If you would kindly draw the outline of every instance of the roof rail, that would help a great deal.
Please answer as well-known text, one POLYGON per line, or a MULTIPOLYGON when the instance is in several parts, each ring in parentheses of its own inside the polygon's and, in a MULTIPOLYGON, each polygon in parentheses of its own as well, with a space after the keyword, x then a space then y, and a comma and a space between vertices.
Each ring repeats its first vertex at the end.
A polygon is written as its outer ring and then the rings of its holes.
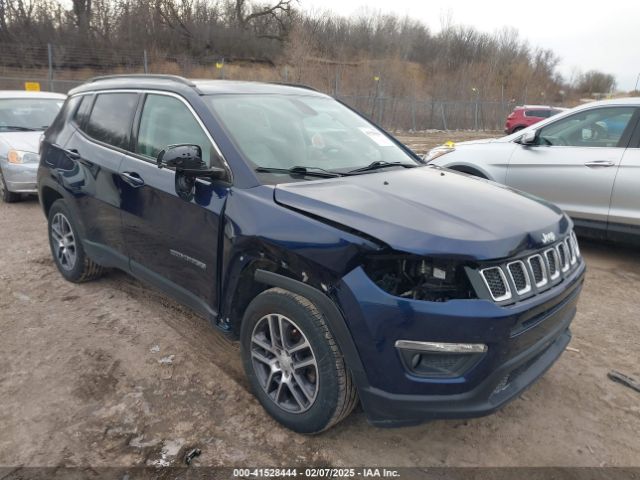
POLYGON ((317 92, 319 92, 320 91, 315 88, 308 85, 292 83, 282 82, 268 82, 274 85, 278 85, 287 86, 305 89, 317 92))
POLYGON ((89 79, 87 82, 90 83, 98 81, 113 79, 140 78, 138 79, 159 79, 170 80, 184 84, 195 88, 195 84, 190 80, 183 77, 177 75, 161 74, 115 74, 113 75, 97 76, 89 79))

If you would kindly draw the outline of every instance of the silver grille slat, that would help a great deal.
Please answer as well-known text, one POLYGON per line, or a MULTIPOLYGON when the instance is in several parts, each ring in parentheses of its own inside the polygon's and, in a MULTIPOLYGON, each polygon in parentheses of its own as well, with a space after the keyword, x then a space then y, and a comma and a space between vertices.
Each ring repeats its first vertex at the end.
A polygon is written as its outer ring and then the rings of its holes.
POLYGON ((574 231, 572 231, 570 235, 570 238, 573 244, 574 250, 577 258, 578 257, 579 258, 581 256, 580 249, 578 244, 577 237, 574 231))
POLYGON ((566 248, 569 254, 570 264, 570 265, 574 265, 576 263, 577 259, 573 245, 572 239, 569 236, 564 242, 566 246, 566 248))
POLYGON ((539 288, 544 286, 548 283, 547 272, 545 268, 545 262, 540 254, 535 254, 530 256, 527 261, 532 272, 535 285, 539 288), (537 267, 534 267, 534 264, 538 264, 541 276, 541 280, 539 282, 536 278, 537 267))
POLYGON ((550 280, 555 280, 560 276, 560 272, 558 254, 555 248, 550 248, 544 252, 544 255, 549 274, 550 280))
POLYGON ((558 254, 558 259, 560 263, 560 268, 563 273, 569 270, 570 266, 569 258, 567 253, 565 243, 561 241, 556 247, 558 254))
POLYGON ((526 294, 532 290, 531 284, 528 272, 523 262, 519 260, 515 261, 507 264, 507 270, 516 289, 516 292, 520 295, 526 294), (524 286, 521 288, 519 288, 519 284, 521 284, 524 279, 524 286), (520 279, 519 275, 522 275, 523 279, 520 279))
POLYGON ((510 288, 506 277, 501 267, 495 266, 479 270, 484 282, 488 289, 493 300, 497 302, 508 300, 512 297, 510 288), (493 275, 498 274, 498 279, 493 275))

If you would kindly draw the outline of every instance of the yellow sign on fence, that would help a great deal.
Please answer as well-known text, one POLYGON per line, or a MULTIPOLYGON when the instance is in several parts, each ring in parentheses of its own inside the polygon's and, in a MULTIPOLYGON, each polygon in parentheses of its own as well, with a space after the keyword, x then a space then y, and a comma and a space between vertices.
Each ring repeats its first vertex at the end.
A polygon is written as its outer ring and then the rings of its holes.
POLYGON ((39 91, 41 90, 39 82, 25 82, 24 86, 26 91, 39 91))

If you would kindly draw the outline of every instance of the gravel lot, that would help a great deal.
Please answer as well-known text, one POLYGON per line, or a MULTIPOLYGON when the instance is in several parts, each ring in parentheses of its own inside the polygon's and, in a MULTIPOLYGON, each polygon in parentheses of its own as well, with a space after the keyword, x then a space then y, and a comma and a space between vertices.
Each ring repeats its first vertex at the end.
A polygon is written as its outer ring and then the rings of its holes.
MULTIPOLYGON (((542 379, 518 399, 493 416, 465 421, 438 421, 411 428, 386 430, 369 426, 360 410, 324 435, 309 437, 293 434, 269 419, 249 392, 241 369, 237 345, 226 340, 202 319, 123 273, 113 272, 97 282, 77 285, 65 282, 52 264, 46 238, 46 223, 36 199, 16 204, 0 204, 0 363, 0 466, 122 466, 179 464, 186 449, 197 446, 203 452, 194 464, 213 466, 374 465, 389 466, 640 466, 640 394, 606 378, 612 368, 640 379, 639 323, 640 259, 637 250, 582 242, 589 271, 573 328, 572 347, 542 379)), ((458 140, 467 134, 402 137, 420 151, 449 138, 458 140)))

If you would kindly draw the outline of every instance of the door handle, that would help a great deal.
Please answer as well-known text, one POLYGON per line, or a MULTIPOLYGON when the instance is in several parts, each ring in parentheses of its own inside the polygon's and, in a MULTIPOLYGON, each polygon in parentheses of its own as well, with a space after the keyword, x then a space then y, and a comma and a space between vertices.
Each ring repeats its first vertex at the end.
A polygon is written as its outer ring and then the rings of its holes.
POLYGON ((584 163, 585 166, 590 167, 610 167, 615 165, 615 163, 611 161, 601 160, 597 160, 593 161, 589 161, 584 163))
POLYGON ((122 172, 120 175, 123 180, 132 187, 137 188, 143 186, 145 183, 143 179, 137 173, 133 172, 122 172))

